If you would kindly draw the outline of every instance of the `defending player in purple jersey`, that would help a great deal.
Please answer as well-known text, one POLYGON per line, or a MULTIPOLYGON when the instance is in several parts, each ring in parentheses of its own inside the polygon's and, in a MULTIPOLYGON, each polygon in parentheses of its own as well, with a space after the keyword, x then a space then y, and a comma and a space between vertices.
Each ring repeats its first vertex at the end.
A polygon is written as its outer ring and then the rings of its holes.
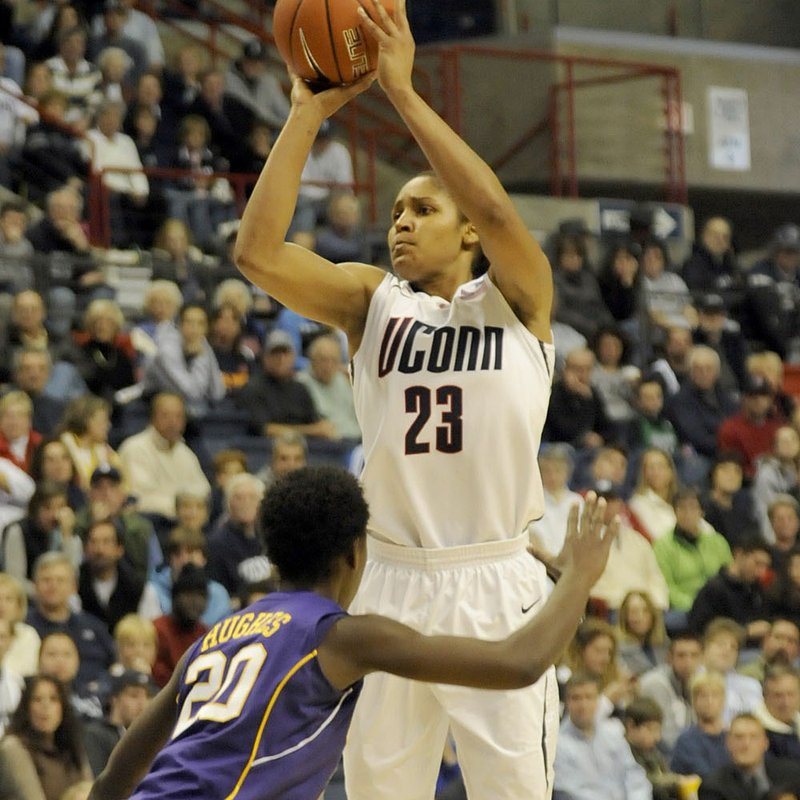
POLYGON ((220 798, 243 800, 317 800, 339 761, 363 676, 378 669, 418 680, 497 689, 516 688, 534 683, 573 636, 591 588, 603 570, 618 523, 603 529, 604 502, 590 494, 579 526, 577 505, 571 512, 567 540, 562 554, 563 572, 548 602, 528 625, 502 641, 492 642, 449 636, 424 636, 397 622, 378 616, 349 616, 345 611, 358 588, 366 557, 367 507, 357 481, 347 472, 330 466, 296 470, 276 483, 262 505, 260 520, 270 558, 281 574, 283 592, 274 593, 219 622, 190 648, 166 686, 127 732, 94 785, 89 800, 220 798))

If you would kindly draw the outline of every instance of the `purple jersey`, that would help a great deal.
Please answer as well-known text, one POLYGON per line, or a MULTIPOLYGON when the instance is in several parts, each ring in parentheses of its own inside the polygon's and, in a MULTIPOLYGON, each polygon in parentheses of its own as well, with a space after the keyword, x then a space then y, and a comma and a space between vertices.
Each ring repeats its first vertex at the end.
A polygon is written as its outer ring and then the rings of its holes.
POLYGON ((315 800, 321 795, 339 760, 361 685, 361 681, 342 693, 331 686, 318 667, 317 648, 334 622, 346 614, 336 603, 311 592, 273 593, 217 623, 190 648, 181 679, 177 702, 178 718, 170 740, 155 759, 150 771, 130 800, 167 800, 171 798, 219 798, 243 800, 315 800))

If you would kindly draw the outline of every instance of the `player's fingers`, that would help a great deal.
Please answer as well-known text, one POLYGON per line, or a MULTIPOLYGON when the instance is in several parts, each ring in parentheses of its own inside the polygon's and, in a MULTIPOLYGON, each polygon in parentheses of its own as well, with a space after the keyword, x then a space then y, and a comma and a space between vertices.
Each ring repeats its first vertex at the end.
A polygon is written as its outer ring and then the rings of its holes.
POLYGON ((578 503, 574 503, 570 508, 568 514, 566 539, 573 539, 578 536, 579 524, 578 525, 580 509, 578 503))
POLYGON ((406 9, 406 0, 396 0, 394 14, 394 20, 399 28, 407 29, 409 27, 406 9))
POLYGON ((362 6, 358 5, 357 12, 363 23, 369 31, 379 42, 388 40, 388 36, 381 26, 376 23, 362 6))
POLYGON ((608 553, 614 540, 618 534, 621 527, 621 519, 619 515, 615 515, 610 524, 606 526, 602 541, 604 545, 604 553, 608 553))
POLYGON ((385 31, 388 32, 396 31, 397 27, 393 18, 386 10, 381 1, 382 0, 372 0, 377 15, 385 31))

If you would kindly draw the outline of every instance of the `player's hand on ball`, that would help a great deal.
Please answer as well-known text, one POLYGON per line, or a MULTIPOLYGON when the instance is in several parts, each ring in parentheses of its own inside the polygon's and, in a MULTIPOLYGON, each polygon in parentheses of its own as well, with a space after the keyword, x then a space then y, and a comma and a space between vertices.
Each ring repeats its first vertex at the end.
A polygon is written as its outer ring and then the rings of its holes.
POLYGON ((363 8, 358 9, 362 23, 378 42, 378 79, 382 88, 388 92, 392 89, 411 85, 411 78, 414 60, 415 45, 408 21, 405 8, 405 0, 397 0, 394 14, 390 15, 383 6, 380 0, 366 0, 374 4, 373 16, 377 17, 378 22, 373 21, 363 8))
POLYGON ((620 520, 617 515, 609 524, 605 523, 606 509, 606 501, 591 492, 586 496, 582 515, 577 504, 573 505, 569 514, 566 539, 562 551, 557 560, 564 573, 570 570, 585 578, 593 585, 605 569, 611 545, 619 530, 620 520))
POLYGON ((348 102, 349 100, 367 90, 375 80, 375 73, 369 73, 353 83, 329 88, 315 93, 306 81, 290 71, 289 73, 292 83, 291 100, 293 107, 312 107, 319 115, 320 122, 332 115, 348 102))

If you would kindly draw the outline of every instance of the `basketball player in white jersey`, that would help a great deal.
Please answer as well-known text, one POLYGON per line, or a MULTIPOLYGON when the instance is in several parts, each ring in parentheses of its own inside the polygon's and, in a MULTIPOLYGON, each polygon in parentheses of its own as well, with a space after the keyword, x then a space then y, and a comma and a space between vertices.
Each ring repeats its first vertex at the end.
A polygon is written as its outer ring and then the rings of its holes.
MULTIPOLYGON (((291 111, 248 203, 237 238, 236 261, 243 274, 278 300, 305 316, 345 330, 351 349, 356 408, 362 430, 365 464, 362 480, 371 511, 368 566, 352 612, 386 614, 427 634, 450 633, 498 640, 522 625, 544 604, 545 569, 526 553, 526 525, 543 514, 543 493, 536 459, 549 398, 554 361, 550 322, 552 283, 550 265, 492 171, 413 90, 411 78, 415 47, 401 0, 392 19, 376 4, 380 25, 363 20, 379 42, 378 81, 432 165, 433 173, 412 178, 396 196, 388 238, 395 275, 355 262, 335 265, 302 248, 284 241, 295 205, 302 169, 321 122, 371 83, 372 75, 356 84, 312 94, 304 83, 294 78, 291 111), (472 266, 480 246, 491 265, 487 274, 472 280, 472 266)), ((345 764, 348 800, 431 800, 447 728, 453 731, 469 796, 478 800, 542 800, 551 796, 558 706, 553 670, 530 689, 504 692, 425 685, 388 676, 369 676, 351 728, 345 764)))

